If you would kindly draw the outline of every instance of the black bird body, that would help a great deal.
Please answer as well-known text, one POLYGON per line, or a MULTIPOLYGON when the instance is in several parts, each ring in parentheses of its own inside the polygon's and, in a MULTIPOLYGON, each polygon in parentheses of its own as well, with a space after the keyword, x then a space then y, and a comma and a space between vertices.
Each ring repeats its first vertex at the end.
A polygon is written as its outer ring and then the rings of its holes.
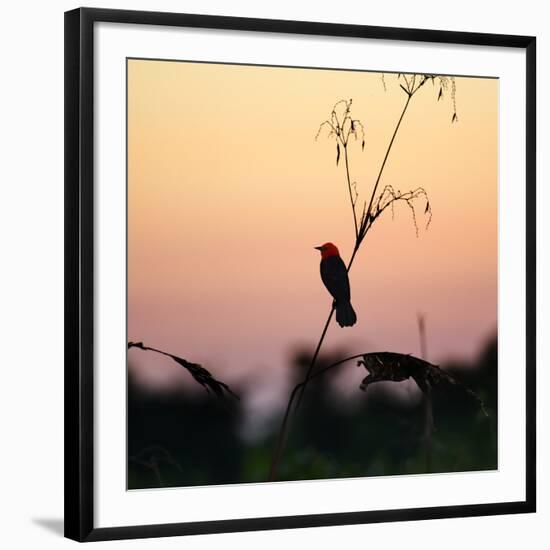
POLYGON ((321 278, 325 286, 336 302, 350 302, 350 287, 348 275, 345 264, 344 263, 340 256, 331 256, 321 260, 320 269, 321 278))
POLYGON ((338 323, 341 327, 352 326, 356 323, 357 318, 350 301, 350 286, 349 279, 346 267, 335 246, 333 248, 324 248, 328 245, 323 245, 323 247, 318 247, 322 254, 322 259, 320 265, 320 270, 321 278, 325 286, 335 301, 336 319, 338 323))

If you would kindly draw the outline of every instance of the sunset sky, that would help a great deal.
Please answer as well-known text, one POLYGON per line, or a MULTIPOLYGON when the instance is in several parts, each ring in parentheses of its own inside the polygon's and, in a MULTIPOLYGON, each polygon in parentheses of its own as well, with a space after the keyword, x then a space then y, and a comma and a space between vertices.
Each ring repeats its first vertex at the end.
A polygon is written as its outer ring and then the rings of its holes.
MULTIPOLYGON (((351 178, 357 181, 360 199, 367 200, 406 97, 393 74, 385 74, 386 92, 380 73, 128 60, 128 337, 200 363, 229 384, 245 379, 258 385, 258 399, 276 402, 284 387, 290 354, 298 347, 315 346, 332 302, 319 277, 319 253, 313 247, 328 241, 335 242, 346 262, 352 251, 354 233, 343 163, 336 165, 336 143, 324 133, 315 141, 316 130, 338 100, 353 98, 352 115, 363 122, 367 136, 364 153, 359 142, 350 146, 351 178)), ((451 124, 453 109, 450 90, 437 102, 438 86, 426 85, 412 98, 380 182, 405 191, 422 185, 429 194, 434 219, 425 231, 424 201, 417 208, 419 231, 417 238, 409 209, 403 204, 377 221, 364 242, 350 273, 352 301, 359 320, 353 328, 342 329, 332 322, 324 349, 346 348, 352 352, 389 351, 419 354, 417 313, 425 314, 429 360, 437 363, 449 358, 473 358, 497 327, 497 157, 498 79, 456 78, 456 107, 459 121, 451 124)), ((182 370, 145 352, 130 351, 131 365, 140 381, 154 387, 170 386, 183 379, 182 370)))

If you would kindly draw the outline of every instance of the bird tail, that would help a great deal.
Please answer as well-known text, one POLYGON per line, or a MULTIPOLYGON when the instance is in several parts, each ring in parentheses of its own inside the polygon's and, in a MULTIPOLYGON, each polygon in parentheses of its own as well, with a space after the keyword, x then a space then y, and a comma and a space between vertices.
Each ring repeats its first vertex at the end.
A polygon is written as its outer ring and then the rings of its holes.
POLYGON ((342 327, 352 326, 356 323, 357 319, 356 314, 351 304, 348 300, 347 302, 336 302, 336 320, 338 324, 342 327))

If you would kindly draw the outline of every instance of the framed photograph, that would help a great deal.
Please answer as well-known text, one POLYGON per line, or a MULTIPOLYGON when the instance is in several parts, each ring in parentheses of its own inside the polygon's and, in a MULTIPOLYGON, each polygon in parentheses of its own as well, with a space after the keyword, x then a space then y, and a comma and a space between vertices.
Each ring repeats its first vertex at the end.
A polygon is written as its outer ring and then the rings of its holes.
POLYGON ((66 352, 65 530, 68 538, 84 541, 535 512, 535 37, 84 8, 65 13, 66 352))

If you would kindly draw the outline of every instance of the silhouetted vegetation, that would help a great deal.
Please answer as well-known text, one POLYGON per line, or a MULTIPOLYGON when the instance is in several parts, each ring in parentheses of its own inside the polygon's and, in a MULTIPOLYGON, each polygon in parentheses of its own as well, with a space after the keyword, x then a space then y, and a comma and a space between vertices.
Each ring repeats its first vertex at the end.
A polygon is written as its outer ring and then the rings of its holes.
MULTIPOLYGON (((424 321, 419 319, 423 358, 389 352, 365 353, 351 356, 321 351, 335 308, 334 302, 314 351, 297 353, 292 363, 291 393, 282 415, 274 414, 266 434, 251 441, 242 437, 245 415, 242 402, 234 400, 228 408, 225 396, 238 396, 202 366, 177 356, 131 341, 127 347, 158 353, 171 359, 190 373, 193 379, 219 399, 208 399, 179 390, 168 395, 149 393, 137 386, 130 375, 128 390, 128 486, 132 488, 240 483, 265 481, 267 472, 269 481, 371 476, 495 469, 497 465, 497 365, 496 338, 473 366, 454 364, 442 369, 426 361, 424 321), (353 361, 368 371, 354 398, 345 398, 332 383, 343 365, 353 361), (417 384, 408 399, 391 390, 410 379, 417 384), (300 416, 296 414, 303 397, 304 403, 300 416)), ((457 121, 454 78, 423 74, 397 74, 396 79, 398 92, 405 94, 404 103, 367 198, 361 197, 359 184, 352 178, 350 149, 355 141, 365 150, 366 136, 364 125, 352 116, 352 100, 340 100, 333 107, 329 117, 321 123, 315 139, 326 132, 336 145, 336 166, 343 165, 354 230, 354 245, 345 269, 347 275, 367 234, 383 213, 401 204, 408 207, 418 236, 417 206, 420 201, 428 227, 432 217, 431 205, 425 187, 402 191, 391 185, 380 186, 382 175, 397 135, 413 97, 428 83, 438 87, 437 100, 441 100, 449 88, 453 107, 452 123, 457 121)), ((247 387, 239 391, 246 401, 247 387)))
MULTIPOLYGON (((377 176, 367 197, 371 197, 367 200, 362 200, 363 206, 360 205, 359 183, 351 178, 349 149, 352 143, 357 142, 361 137, 361 152, 365 149, 365 128, 362 122, 352 116, 352 99, 339 101, 334 104, 330 116, 320 124, 315 138, 316 140, 324 133, 336 142, 336 165, 339 165, 342 149, 344 153, 345 177, 353 219, 355 241, 346 270, 348 274, 367 234, 372 228, 377 219, 390 207, 393 217, 396 204, 404 204, 410 210, 417 236, 418 230, 416 207, 419 200, 424 200, 424 215, 428 217, 426 227, 430 224, 432 217, 432 210, 427 192, 423 186, 402 192, 389 183, 379 192, 380 182, 395 140, 411 101, 428 82, 439 85, 438 102, 443 96, 443 92, 451 85, 451 97, 453 105, 453 114, 451 122, 457 121, 456 106, 456 83, 453 77, 424 74, 412 74, 398 73, 396 79, 399 89, 405 94, 406 99, 379 167, 377 176)), ((309 381, 318 367, 317 361, 327 333, 336 305, 334 301, 314 352, 305 373, 303 383, 299 389, 298 398, 294 401, 294 392, 290 395, 286 411, 278 435, 269 472, 268 481, 274 481, 284 453, 293 417, 297 412, 309 381)), ((430 400, 427 396, 425 413, 427 418, 432 414, 430 400)), ((383 90, 387 89, 384 74, 382 74, 383 90)), ((430 430, 427 429, 425 438, 431 440, 430 430)), ((431 447, 430 440, 427 445, 431 447)))
MULTIPOLYGON (((278 480, 337 478, 461 471, 489 470, 497 468, 497 339, 491 341, 472 365, 456 363, 445 365, 442 372, 451 375, 459 384, 438 384, 432 392, 435 425, 432 437, 431 464, 427 469, 423 436, 424 416, 419 391, 405 397, 393 389, 408 382, 378 382, 351 399, 337 390, 335 380, 356 368, 353 362, 347 367, 331 369, 309 381, 309 389, 289 437, 285 460, 280 465, 278 480), (476 400, 464 390, 463 385, 480 396, 488 412, 487 417, 476 400)), ((222 400, 184 389, 168 393, 151 393, 138 386, 130 375, 128 389, 128 487, 137 488, 260 482, 265 480, 276 436, 277 418, 272 418, 268 432, 251 441, 242 437, 245 414, 243 406, 250 388, 236 388, 243 400, 233 400, 230 412, 222 400)), ((311 360, 310 352, 295 353, 290 371, 292 386, 302 380, 311 360)), ((317 361, 320 370, 340 361, 348 355, 340 352, 321 355, 317 361)))
POLYGON ((194 380, 204 388, 207 393, 213 392, 218 397, 224 397, 226 393, 231 395, 237 399, 239 399, 237 395, 230 389, 228 385, 214 378, 210 372, 199 364, 191 362, 183 358, 154 348, 145 346, 142 342, 128 342, 128 349, 134 348, 157 353, 170 358, 190 373, 194 380))
POLYGON ((237 436, 242 416, 242 408, 237 400, 230 411, 224 401, 204 394, 179 389, 170 393, 153 393, 136 384, 129 368, 128 392, 128 488, 197 485, 216 483, 235 483, 240 477, 242 465, 243 444, 237 436))

